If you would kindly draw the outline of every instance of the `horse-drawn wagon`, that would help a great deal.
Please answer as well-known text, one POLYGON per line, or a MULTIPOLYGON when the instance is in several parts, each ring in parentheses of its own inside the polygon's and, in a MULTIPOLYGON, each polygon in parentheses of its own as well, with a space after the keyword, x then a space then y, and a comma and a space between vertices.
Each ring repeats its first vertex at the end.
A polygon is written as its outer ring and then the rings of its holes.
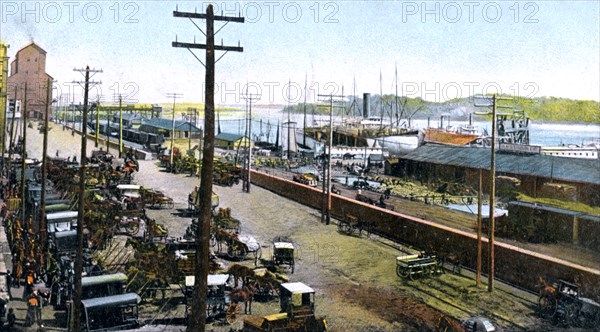
POLYGON ((435 275, 443 273, 443 266, 440 260, 435 255, 425 254, 420 254, 398 256, 396 259, 397 264, 396 268, 396 272, 399 277, 407 278, 414 280, 420 277, 435 275))
POLYGON ((310 287, 300 282, 281 284, 280 293, 280 313, 260 317, 256 316, 249 316, 244 319, 243 331, 252 332, 260 332, 267 331, 271 332, 278 331, 311 331, 318 332, 327 331, 327 325, 324 318, 315 316, 315 291, 310 287))
POLYGON ((290 268, 292 273, 294 273, 295 265, 295 254, 294 252, 295 248, 293 242, 289 239, 285 237, 276 237, 273 241, 272 266, 276 267, 279 266, 284 265, 290 268))
POLYGON ((360 237, 365 230, 368 238, 372 232, 374 227, 372 222, 367 222, 362 219, 358 217, 353 215, 347 214, 344 218, 338 221, 338 231, 351 235, 352 235, 357 229, 360 237))
POLYGON ((173 208, 174 204, 173 199, 167 196, 160 191, 151 189, 145 189, 145 188, 141 190, 143 200, 145 205, 154 208, 173 208))
POLYGON ((551 316, 554 323, 563 327, 597 328, 600 324, 600 304, 589 298, 581 297, 578 286, 561 279, 556 286, 546 286, 553 289, 548 296, 540 296, 540 308, 542 313, 551 316))
MULTIPOLYGON (((208 274, 207 284, 208 288, 207 295, 206 316, 207 320, 224 319, 228 308, 230 305, 229 292, 227 291, 228 283, 230 276, 227 274, 208 274)), ((183 290, 185 298, 186 320, 190 314, 193 297, 193 289, 195 281, 195 276, 185 276, 185 286, 183 290)))

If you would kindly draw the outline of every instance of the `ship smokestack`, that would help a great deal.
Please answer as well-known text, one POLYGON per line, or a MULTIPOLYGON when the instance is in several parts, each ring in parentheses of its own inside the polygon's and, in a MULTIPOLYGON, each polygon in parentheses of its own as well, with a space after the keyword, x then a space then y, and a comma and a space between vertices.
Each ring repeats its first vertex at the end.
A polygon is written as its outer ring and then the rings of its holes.
POLYGON ((370 93, 363 93, 363 117, 365 118, 369 118, 370 114, 370 93))

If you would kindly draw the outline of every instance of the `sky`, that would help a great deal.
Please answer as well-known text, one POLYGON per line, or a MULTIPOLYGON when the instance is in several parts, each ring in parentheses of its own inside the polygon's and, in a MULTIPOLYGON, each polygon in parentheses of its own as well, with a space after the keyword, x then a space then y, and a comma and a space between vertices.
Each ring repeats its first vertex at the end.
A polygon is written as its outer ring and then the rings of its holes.
MULTIPOLYGON (((600 1, 274 1, 212 2, 216 14, 245 17, 245 23, 228 23, 215 36, 216 44, 244 47, 243 52, 228 52, 216 64, 217 105, 243 104, 245 95, 255 94, 257 104, 281 104, 318 101, 318 94, 328 95, 394 94, 440 102, 454 98, 493 92, 529 97, 551 96, 600 101, 600 1)), ((127 103, 161 103, 173 101, 166 96, 170 93, 183 94, 179 102, 204 102, 205 68, 196 58, 204 61, 204 51, 171 47, 172 41, 205 43, 205 36, 195 25, 205 30, 205 21, 173 17, 173 11, 204 12, 209 1, 20 1, 0 0, 0 39, 9 45, 10 62, 18 50, 33 41, 47 51, 47 72, 56 80, 54 93, 78 102, 82 99, 81 87, 71 82, 84 78, 74 68, 90 67, 103 70, 92 78, 102 83, 93 88, 91 96, 100 95, 104 102, 112 102, 119 93, 127 103)), ((218 30, 224 23, 216 21, 215 26, 218 30)))

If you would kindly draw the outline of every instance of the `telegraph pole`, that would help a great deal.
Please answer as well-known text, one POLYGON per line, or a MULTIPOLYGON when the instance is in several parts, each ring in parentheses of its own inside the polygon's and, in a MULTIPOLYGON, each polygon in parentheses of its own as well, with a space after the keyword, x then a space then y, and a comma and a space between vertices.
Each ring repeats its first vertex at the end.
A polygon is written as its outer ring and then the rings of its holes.
POLYGON ((247 130, 249 142, 248 151, 247 157, 245 165, 246 177, 243 183, 243 190, 250 194, 251 180, 251 172, 252 150, 252 102, 260 99, 262 95, 254 94, 250 94, 246 93, 246 95, 242 96, 247 102, 248 111, 247 126, 247 130))
MULTIPOLYGON (((46 201, 45 203, 46 198, 47 160, 48 138, 49 112, 52 102, 52 79, 47 79, 47 96, 44 120, 43 145, 42 162, 42 179, 40 203, 40 218, 39 222, 40 228, 40 235, 41 249, 44 254, 46 252, 47 234, 47 227, 45 217, 46 201)), ((41 266, 42 262, 38 262, 38 265, 41 266)))
POLYGON ((184 94, 176 93, 167 93, 167 97, 169 98, 173 98, 173 103, 172 124, 171 138, 170 155, 170 162, 171 172, 173 172, 173 168, 174 150, 173 152, 174 146, 175 122, 175 115, 176 99, 182 98, 184 94))
POLYGON ((122 119, 122 97, 123 96, 119 95, 119 158, 122 158, 123 150, 123 133, 122 128, 123 124, 122 119))
MULTIPOLYGON (((97 149, 99 142, 99 134, 100 126, 99 124, 100 118, 99 114, 100 100, 99 96, 97 96, 96 113, 96 117, 95 136, 95 146, 97 149)), ((107 146, 108 148, 108 143, 107 146)), ((107 152, 108 154, 108 149, 107 152)))
POLYGON ((225 21, 223 27, 230 22, 244 23, 244 17, 215 16, 213 12, 213 6, 209 3, 205 14, 180 12, 176 9, 173 13, 174 17, 188 18, 195 26, 206 35, 206 44, 172 42, 173 47, 187 48, 190 53, 206 67, 205 80, 205 126, 200 187, 199 194, 202 198, 198 220, 199 226, 196 235, 196 249, 195 280, 191 312, 188 316, 188 323, 187 330, 191 332, 205 331, 207 298, 207 288, 210 230, 212 217, 211 213, 212 181, 214 150, 214 99, 215 65, 228 51, 243 52, 243 48, 239 46, 239 41, 237 47, 214 45, 214 21, 225 21), (205 33, 194 23, 193 18, 206 20, 206 29, 205 33), (206 49, 204 64, 191 49, 206 49), (226 51, 222 56, 215 60, 215 51, 226 51))
MULTIPOLYGON (((497 100, 513 100, 510 98, 504 98, 498 97, 495 93, 491 97, 481 96, 476 97, 488 101, 484 104, 479 104, 475 103, 475 106, 480 107, 491 107, 492 123, 491 151, 490 166, 490 188, 489 211, 489 223, 488 246, 489 246, 488 253, 488 292, 493 292, 494 288, 495 268, 495 245, 494 241, 495 235, 495 217, 494 213, 495 197, 495 156, 496 134, 497 130, 496 125, 496 111, 498 107, 507 108, 511 108, 508 106, 503 106, 497 105, 497 100)), ((488 112, 484 113, 479 113, 487 115, 491 113, 488 112)))
POLYGON ((85 74, 85 82, 73 82, 75 83, 84 84, 84 99, 82 119, 83 124, 82 129, 81 152, 79 174, 79 195, 78 210, 77 233, 77 249, 75 263, 75 280, 74 299, 72 308, 71 327, 71 331, 80 331, 81 282, 83 266, 83 256, 82 252, 83 244, 84 203, 85 193, 85 175, 87 139, 87 126, 84 124, 87 122, 88 104, 89 85, 101 84, 99 82, 90 82, 90 72, 92 76, 96 73, 102 73, 102 70, 91 69, 87 65, 85 69, 75 69, 73 70, 85 74))
POLYGON ((17 94, 18 88, 16 87, 15 86, 14 105, 13 111, 12 113, 10 130, 9 139, 9 152, 7 170, 7 176, 10 176, 10 172, 12 165, 13 144, 14 138, 14 134, 15 118, 17 110, 17 94))
POLYGON ((28 85, 29 84, 25 83, 24 92, 24 99, 22 116, 23 120, 22 130, 23 140, 21 157, 22 161, 21 184, 21 199, 22 219, 23 225, 25 225, 26 219, 26 206, 25 193, 26 185, 25 187, 26 177, 25 178, 26 170, 26 149, 27 127, 26 123, 27 121, 28 111, 27 107, 28 101, 27 97, 28 91, 28 85))
POLYGON ((327 95, 318 94, 318 95, 322 102, 328 102, 329 112, 329 130, 327 152, 327 165, 323 167, 323 171, 324 175, 323 180, 323 202, 322 207, 321 222, 325 222, 326 225, 329 225, 331 221, 331 156, 333 136, 333 115, 334 103, 336 104, 335 108, 344 107, 339 105, 343 102, 344 97, 339 95, 335 96, 333 94, 327 95))

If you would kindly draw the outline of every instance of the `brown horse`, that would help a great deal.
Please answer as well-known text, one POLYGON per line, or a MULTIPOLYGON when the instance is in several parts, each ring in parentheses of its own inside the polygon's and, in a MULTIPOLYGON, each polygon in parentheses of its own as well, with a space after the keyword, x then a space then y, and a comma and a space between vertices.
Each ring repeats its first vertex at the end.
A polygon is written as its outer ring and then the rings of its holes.
POLYGON ((538 279, 539 283, 538 286, 540 290, 539 292, 538 303, 539 307, 547 308, 552 306, 556 302, 557 296, 557 289, 554 285, 550 285, 546 282, 542 276, 539 276, 538 279))
POLYGON ((230 292, 229 296, 232 303, 236 303, 244 302, 244 314, 251 314, 252 302, 253 297, 256 289, 253 285, 249 284, 245 284, 242 288, 238 288, 230 292))
POLYGON ((241 280, 243 285, 246 285, 248 278, 254 277, 254 270, 246 266, 239 264, 233 264, 228 268, 227 273, 233 277, 234 281, 234 287, 237 288, 238 286, 238 279, 241 280))
POLYGON ((215 240, 217 244, 217 252, 221 252, 223 242, 224 243, 228 245, 229 245, 237 240, 237 235, 231 233, 225 230, 220 228, 216 228, 215 230, 214 228, 214 234, 215 240))

